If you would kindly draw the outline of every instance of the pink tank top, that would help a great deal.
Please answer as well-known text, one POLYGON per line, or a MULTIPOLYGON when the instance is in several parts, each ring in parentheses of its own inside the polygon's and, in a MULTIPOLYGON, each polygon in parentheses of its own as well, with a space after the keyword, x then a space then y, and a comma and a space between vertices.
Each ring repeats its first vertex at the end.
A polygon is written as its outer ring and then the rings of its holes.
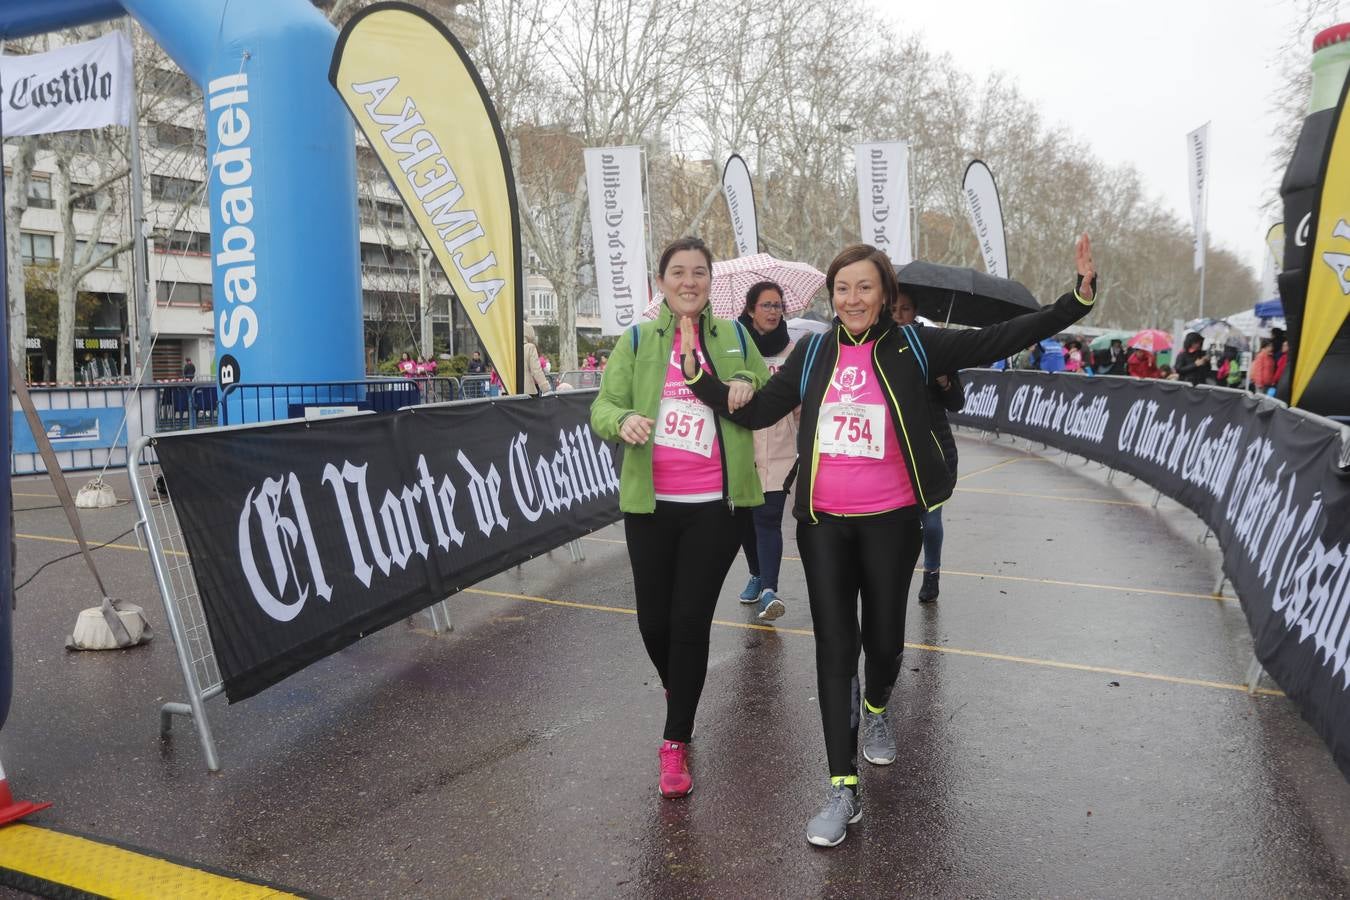
MULTIPOLYGON (((723 485, 721 455, 713 409, 701 402, 685 384, 680 365, 681 337, 677 330, 661 401, 653 431, 653 481, 656 499, 680 502, 700 502, 723 499, 723 485)), ((700 350, 696 356, 705 373, 709 371, 704 355, 700 350)))
POLYGON ((843 344, 820 412, 815 443, 819 451, 812 500, 814 510, 836 514, 873 514, 915 505, 915 496, 901 447, 888 409, 886 391, 874 369, 872 360, 873 340, 860 345, 843 344))

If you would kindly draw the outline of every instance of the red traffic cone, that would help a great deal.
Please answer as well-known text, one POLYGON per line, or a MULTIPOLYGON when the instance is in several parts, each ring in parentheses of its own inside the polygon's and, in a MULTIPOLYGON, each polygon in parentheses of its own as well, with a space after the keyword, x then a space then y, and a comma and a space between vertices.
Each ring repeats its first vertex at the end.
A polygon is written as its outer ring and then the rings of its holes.
POLYGON ((0 765, 0 825, 9 824, 51 806, 50 802, 38 803, 22 800, 16 801, 13 797, 2 765, 0 765))

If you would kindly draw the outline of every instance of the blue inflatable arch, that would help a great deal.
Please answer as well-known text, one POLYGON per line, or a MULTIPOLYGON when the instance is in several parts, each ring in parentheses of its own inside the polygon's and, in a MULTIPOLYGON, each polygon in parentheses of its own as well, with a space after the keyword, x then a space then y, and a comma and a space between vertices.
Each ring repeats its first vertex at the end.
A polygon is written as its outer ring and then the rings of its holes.
POLYGON ((131 14, 204 92, 209 185, 217 371, 220 383, 295 383, 355 380, 364 374, 354 138, 352 120, 326 79, 337 32, 309 0, 9 0, 0 6, 0 38, 18 37, 131 14))
MULTIPOLYGON (((338 32, 307 0, 0 0, 0 39, 21 37, 131 14, 202 89, 205 107, 218 378, 221 384, 334 382, 360 379, 364 372, 353 124, 326 78, 338 32)), ((0 545, 0 727, 7 717, 12 695, 12 540, 5 538, 0 545)), ((0 516, 13 534, 8 464, 0 477, 0 516)), ((0 416, 0 445, 10 446, 10 418, 0 416)), ((0 314, 0 347, 8 347, 7 318, 0 314)), ((0 374, 0 396, 11 392, 7 370, 0 374)), ((0 277, 0 311, 9 308, 0 277)))

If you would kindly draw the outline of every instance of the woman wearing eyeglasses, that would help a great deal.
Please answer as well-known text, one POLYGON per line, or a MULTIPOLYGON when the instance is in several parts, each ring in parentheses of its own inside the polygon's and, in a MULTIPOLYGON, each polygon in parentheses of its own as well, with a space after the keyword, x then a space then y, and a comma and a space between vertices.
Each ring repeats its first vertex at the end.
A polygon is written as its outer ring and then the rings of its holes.
MULTIPOLYGON (((754 508, 746 523, 742 544, 751 578, 739 598, 743 604, 755 604, 756 616, 761 622, 780 618, 787 610, 778 593, 778 579, 783 551, 782 516, 790 477, 796 461, 797 416, 788 414, 772 426, 754 433, 755 465, 765 497, 764 505, 754 508)), ((781 368, 794 346, 786 326, 784 298, 781 287, 773 281, 762 281, 751 286, 747 292, 744 310, 738 321, 745 326, 771 373, 781 368)))
POLYGON ((591 427, 605 440, 622 440, 626 445, 620 480, 620 501, 633 576, 638 624, 644 645, 666 691, 666 716, 660 758, 659 791, 666 798, 684 797, 692 788, 688 746, 707 668, 711 624, 719 593, 739 547, 744 518, 764 500, 754 465, 753 434, 718 416, 688 389, 678 363, 684 350, 711 379, 738 378, 737 384, 765 384, 769 374, 758 351, 741 324, 713 316, 710 303, 712 255, 698 238, 682 238, 667 246, 660 259, 658 274, 665 301, 656 319, 633 326, 618 338, 591 412, 591 427), (681 317, 690 324, 686 333, 676 326, 681 317))

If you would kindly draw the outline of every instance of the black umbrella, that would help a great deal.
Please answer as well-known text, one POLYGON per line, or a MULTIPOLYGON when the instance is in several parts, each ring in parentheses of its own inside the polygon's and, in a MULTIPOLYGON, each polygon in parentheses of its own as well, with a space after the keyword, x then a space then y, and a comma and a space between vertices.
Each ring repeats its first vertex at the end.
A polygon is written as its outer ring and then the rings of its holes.
POLYGON ((919 314, 935 322, 946 322, 979 327, 996 324, 1027 313, 1038 311, 1041 307, 1027 288, 1018 282, 993 276, 970 268, 948 266, 922 261, 915 261, 898 268, 897 277, 901 290, 914 300, 919 314))

